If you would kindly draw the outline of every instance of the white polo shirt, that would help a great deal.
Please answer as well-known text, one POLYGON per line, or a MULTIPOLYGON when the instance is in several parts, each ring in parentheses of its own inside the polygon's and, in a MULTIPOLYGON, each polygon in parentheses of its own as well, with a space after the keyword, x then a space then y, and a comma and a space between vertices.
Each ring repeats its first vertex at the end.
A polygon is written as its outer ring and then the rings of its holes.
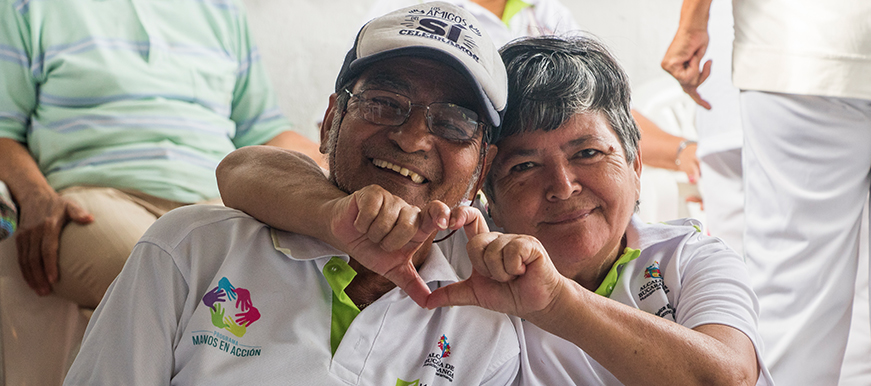
MULTIPOLYGON (((110 288, 90 321, 80 352, 66 380, 65 385, 95 384, 139 385, 184 384, 417 385, 511 385, 519 368, 519 344, 516 330, 507 316, 475 307, 422 309, 396 287, 363 310, 352 322, 333 357, 330 346, 332 290, 321 272, 334 255, 347 261, 348 256, 313 238, 274 230, 239 211, 222 207, 200 205, 177 209, 160 218, 136 246, 122 272, 110 288)), ((440 250, 434 247, 419 273, 432 289, 459 280, 440 250)))
MULTIPOLYGON (((608 298, 690 328, 706 324, 722 324, 738 329, 749 337, 757 351, 757 358, 761 358, 761 341, 757 332, 758 302, 749 284, 749 278, 743 259, 718 238, 703 235, 695 229, 701 224, 691 219, 674 220, 664 224, 646 224, 634 215, 626 232, 628 249, 640 250, 639 256, 616 270, 620 273, 608 298)), ((623 385, 613 375, 573 343, 551 334, 528 322, 514 318, 522 338, 521 385, 623 385)), ((458 268, 457 272, 464 277, 471 272, 471 265, 458 258, 461 246, 465 244, 465 235, 441 246, 458 268)), ((757 385, 773 385, 770 375, 760 360, 761 371, 757 385)), ((668 374, 651 374, 650 377, 662 377, 668 374)))

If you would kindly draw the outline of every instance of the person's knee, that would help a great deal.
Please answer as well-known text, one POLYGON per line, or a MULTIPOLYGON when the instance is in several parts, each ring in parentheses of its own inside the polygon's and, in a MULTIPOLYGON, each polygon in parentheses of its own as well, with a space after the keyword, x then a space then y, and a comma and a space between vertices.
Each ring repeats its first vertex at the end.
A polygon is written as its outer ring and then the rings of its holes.
POLYGON ((60 236, 58 253, 58 280, 53 286, 53 292, 57 295, 71 300, 84 307, 96 308, 108 287, 123 267, 135 244, 157 217, 128 196, 114 189, 97 188, 63 193, 94 215, 94 222, 85 225, 70 223, 66 225, 60 236))

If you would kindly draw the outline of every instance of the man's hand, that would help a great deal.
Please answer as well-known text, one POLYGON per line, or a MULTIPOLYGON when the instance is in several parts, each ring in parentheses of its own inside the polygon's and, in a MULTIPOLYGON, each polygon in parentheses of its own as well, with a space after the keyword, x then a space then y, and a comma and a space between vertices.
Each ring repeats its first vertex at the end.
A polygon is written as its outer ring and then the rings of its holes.
POLYGON ((18 260, 24 279, 31 288, 41 296, 49 295, 52 290, 51 285, 58 280, 58 249, 60 233, 69 220, 83 225, 93 222, 93 216, 73 202, 62 197, 55 192, 51 193, 37 197, 30 197, 26 200, 20 200, 20 225, 15 237, 18 254, 18 260))
POLYGON ((563 280, 567 280, 554 267, 545 249, 537 239, 527 235, 504 234, 486 231, 486 225, 482 228, 471 222, 465 229, 470 238, 467 248, 474 270, 469 279, 436 290, 429 296, 427 308, 460 305, 473 305, 522 317, 544 310, 550 306, 558 296, 563 280))
POLYGON ((699 71, 700 64, 708 45, 709 37, 706 29, 689 29, 685 30, 679 28, 662 61, 661 67, 679 81, 682 88, 697 104, 709 110, 712 106, 698 94, 697 87, 707 79, 711 72, 712 61, 708 60, 699 71))
POLYGON ((450 216, 450 207, 439 201, 434 201, 422 208, 415 207, 377 185, 372 185, 355 192, 349 196, 330 202, 332 208, 326 213, 331 213, 331 232, 334 239, 330 243, 346 252, 362 265, 376 273, 385 277, 405 291, 419 305, 424 306, 430 291, 418 274, 412 260, 414 255, 433 233, 442 229, 447 229, 450 216))

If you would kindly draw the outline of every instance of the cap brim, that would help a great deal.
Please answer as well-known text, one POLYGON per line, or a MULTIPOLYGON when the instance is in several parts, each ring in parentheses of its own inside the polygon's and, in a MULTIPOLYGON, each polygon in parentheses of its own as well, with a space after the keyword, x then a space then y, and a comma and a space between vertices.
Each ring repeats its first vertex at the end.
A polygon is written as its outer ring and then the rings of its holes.
POLYGON ((489 123, 495 126, 500 126, 502 115, 493 105, 480 83, 472 73, 469 68, 452 54, 434 47, 426 46, 409 46, 383 51, 366 57, 353 60, 347 65, 347 69, 337 81, 336 92, 342 91, 338 89, 344 84, 360 75, 365 69, 375 62, 387 59, 406 56, 430 59, 445 64, 457 71, 473 88, 480 105, 485 111, 489 123))

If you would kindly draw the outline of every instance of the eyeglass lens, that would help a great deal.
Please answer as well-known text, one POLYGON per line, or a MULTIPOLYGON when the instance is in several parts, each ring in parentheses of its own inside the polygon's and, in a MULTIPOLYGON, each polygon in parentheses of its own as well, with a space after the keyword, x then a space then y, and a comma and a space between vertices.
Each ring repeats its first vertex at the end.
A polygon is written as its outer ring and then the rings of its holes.
POLYGON ((368 90, 355 94, 345 90, 351 97, 357 100, 356 106, 362 117, 369 122, 381 125, 398 126, 406 122, 413 106, 423 107, 427 109, 427 127, 433 134, 446 139, 456 141, 466 141, 474 138, 480 125, 477 113, 469 109, 450 103, 435 102, 427 106, 412 103, 410 99, 400 94, 379 90, 368 90))

